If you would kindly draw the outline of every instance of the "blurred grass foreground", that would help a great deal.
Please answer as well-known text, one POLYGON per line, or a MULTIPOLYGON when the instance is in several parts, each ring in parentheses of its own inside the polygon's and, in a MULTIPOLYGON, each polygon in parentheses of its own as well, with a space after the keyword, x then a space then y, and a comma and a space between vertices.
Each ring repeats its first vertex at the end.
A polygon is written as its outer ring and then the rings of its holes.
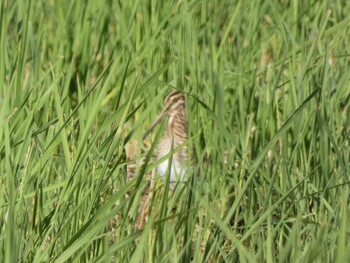
POLYGON ((0 4, 0 262, 347 262, 350 257, 350 208, 349 204, 350 114, 350 1, 273 1, 201 1, 191 0, 169 1, 133 1, 3 0, 0 4), (165 126, 160 126, 144 142, 141 137, 162 108, 165 95, 176 89, 186 93, 189 133, 188 147, 195 153, 194 171, 186 188, 169 192, 156 173, 153 189, 149 188, 151 173, 158 163, 152 158, 165 126), (148 212, 140 223, 140 211, 146 207, 148 212))

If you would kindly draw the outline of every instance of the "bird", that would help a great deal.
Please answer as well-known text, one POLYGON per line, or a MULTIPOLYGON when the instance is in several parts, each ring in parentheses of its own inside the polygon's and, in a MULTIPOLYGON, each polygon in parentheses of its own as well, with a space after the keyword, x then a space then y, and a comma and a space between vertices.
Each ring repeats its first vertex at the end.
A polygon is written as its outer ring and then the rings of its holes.
POLYGON ((161 159, 166 156, 174 149, 176 149, 168 158, 160 163, 157 168, 158 173, 161 178, 166 181, 167 172, 170 171, 169 185, 169 189, 173 191, 177 184, 182 185, 186 183, 189 174, 188 155, 188 148, 186 144, 188 137, 188 124, 187 120, 185 96, 181 91, 174 91, 166 96, 164 103, 164 108, 143 136, 143 141, 158 123, 159 124, 163 119, 167 117, 166 131, 157 148, 157 160, 161 159), (168 167, 171 162, 170 170, 168 167))

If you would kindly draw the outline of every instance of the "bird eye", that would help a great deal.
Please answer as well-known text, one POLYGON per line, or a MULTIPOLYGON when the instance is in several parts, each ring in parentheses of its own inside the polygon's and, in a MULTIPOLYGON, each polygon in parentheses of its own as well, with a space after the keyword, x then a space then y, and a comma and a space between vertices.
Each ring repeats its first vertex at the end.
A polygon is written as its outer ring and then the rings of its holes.
POLYGON ((175 98, 173 102, 176 103, 178 100, 178 98, 175 98))

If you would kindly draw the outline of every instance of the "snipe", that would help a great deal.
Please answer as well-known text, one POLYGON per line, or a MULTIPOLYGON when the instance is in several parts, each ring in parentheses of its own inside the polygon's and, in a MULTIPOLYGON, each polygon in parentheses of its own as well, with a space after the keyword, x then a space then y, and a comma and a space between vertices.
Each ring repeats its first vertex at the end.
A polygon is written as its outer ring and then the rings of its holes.
POLYGON ((186 144, 188 136, 188 131, 186 111, 185 100, 183 93, 176 91, 169 94, 166 98, 164 104, 164 108, 157 118, 143 136, 143 140, 164 117, 168 117, 166 132, 161 141, 157 149, 158 160, 169 154, 173 149, 180 148, 179 150, 174 152, 169 158, 161 163, 157 168, 159 176, 165 181, 169 163, 171 163, 169 188, 173 191, 177 183, 182 184, 186 182, 188 175, 188 150, 186 144))

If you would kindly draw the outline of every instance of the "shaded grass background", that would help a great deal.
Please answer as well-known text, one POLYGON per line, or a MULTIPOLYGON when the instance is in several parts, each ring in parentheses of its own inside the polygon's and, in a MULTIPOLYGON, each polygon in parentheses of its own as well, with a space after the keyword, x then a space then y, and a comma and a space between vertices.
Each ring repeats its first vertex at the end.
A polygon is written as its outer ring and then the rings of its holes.
POLYGON ((349 256, 349 117, 349 4, 345 1, 146 1, 17 1, 1 1, 0 8, 0 124, 0 188, 0 262, 85 261, 97 262, 114 260, 118 262, 139 261, 241 261, 258 262, 331 261, 344 262, 349 256), (143 230, 134 229, 143 190, 148 182, 146 173, 155 165, 149 162, 145 170, 138 166, 133 180, 127 181, 125 143, 137 142, 133 161, 139 163, 142 151, 151 152, 141 144, 141 136, 161 108, 165 95, 174 88, 187 92, 190 144, 198 159, 193 168, 201 174, 201 180, 194 176, 189 186, 192 190, 167 193, 162 183, 158 182, 151 205, 152 211, 143 230), (111 231, 110 222, 115 218, 114 242, 110 241, 111 231))

